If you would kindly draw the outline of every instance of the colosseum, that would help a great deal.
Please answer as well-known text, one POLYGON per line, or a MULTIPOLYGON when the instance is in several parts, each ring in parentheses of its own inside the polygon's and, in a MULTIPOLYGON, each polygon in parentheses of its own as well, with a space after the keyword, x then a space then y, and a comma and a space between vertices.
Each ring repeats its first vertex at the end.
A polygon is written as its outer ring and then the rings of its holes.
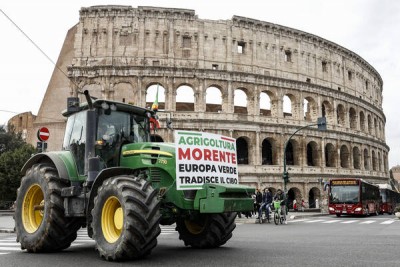
POLYGON ((155 97, 155 87, 159 92, 159 98, 161 127, 153 137, 157 141, 173 142, 173 132, 166 127, 166 118, 172 118, 174 128, 222 134, 236 139, 239 169, 241 183, 261 188, 270 187, 273 191, 283 187, 284 149, 287 140, 286 161, 290 177, 287 187, 290 200, 303 198, 311 207, 315 207, 317 198, 322 204, 327 198, 322 186, 329 178, 346 177, 360 177, 375 183, 386 183, 389 177, 388 162, 389 147, 385 142, 385 126, 386 120, 382 107, 383 81, 378 72, 359 55, 333 42, 303 31, 267 22, 234 15, 231 20, 215 20, 199 19, 194 10, 171 8, 119 6, 94 6, 81 9, 79 22, 68 31, 64 44, 34 125, 34 130, 44 125, 50 129, 51 135, 48 146, 51 151, 61 147, 65 121, 60 112, 66 108, 66 97, 78 95, 78 91, 89 90, 93 96, 131 103, 142 107, 150 106, 155 97), (321 131, 314 125, 319 117, 326 117, 327 131, 321 131), (289 138, 297 130, 302 127, 306 128, 289 138))

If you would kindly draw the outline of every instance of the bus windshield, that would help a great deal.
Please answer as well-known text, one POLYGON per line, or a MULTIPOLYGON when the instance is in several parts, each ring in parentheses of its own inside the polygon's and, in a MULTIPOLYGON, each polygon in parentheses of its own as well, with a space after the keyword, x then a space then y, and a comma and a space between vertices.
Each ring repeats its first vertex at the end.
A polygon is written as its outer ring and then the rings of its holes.
POLYGON ((347 186, 331 186, 330 193, 330 203, 347 203, 351 204, 358 203, 359 201, 359 187, 358 185, 354 186, 350 186, 346 185, 347 186))

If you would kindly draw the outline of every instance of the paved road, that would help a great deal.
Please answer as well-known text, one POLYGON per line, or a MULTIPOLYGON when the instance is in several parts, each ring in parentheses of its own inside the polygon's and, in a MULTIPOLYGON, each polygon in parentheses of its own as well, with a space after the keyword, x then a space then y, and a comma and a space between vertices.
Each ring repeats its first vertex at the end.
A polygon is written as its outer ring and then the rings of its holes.
MULTIPOLYGON (((358 266, 366 267, 371 266, 399 266, 400 258, 398 254, 400 231, 400 221, 391 216, 383 216, 359 217, 342 217, 330 216, 312 217, 290 220, 287 225, 263 224, 239 222, 232 238, 226 245, 218 249, 208 250, 198 250, 185 247, 174 230, 174 226, 162 227, 162 233, 158 240, 158 245, 149 257, 141 261, 121 263, 114 263, 114 265, 156 266, 265 266, 358 266)), ((20 250, 16 242, 14 233, 6 233, 0 234, 0 266, 38 266, 42 267, 51 266, 111 266, 108 262, 99 259, 98 254, 94 249, 94 241, 87 237, 85 231, 81 230, 76 241, 64 252, 48 254, 30 254, 20 250)))

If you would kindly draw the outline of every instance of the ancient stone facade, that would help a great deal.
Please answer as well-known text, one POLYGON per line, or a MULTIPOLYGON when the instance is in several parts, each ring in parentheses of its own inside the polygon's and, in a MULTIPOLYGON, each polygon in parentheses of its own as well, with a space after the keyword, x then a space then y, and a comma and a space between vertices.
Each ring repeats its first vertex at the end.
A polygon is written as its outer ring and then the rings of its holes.
POLYGON ((35 134, 32 130, 33 126, 33 123, 36 118, 31 112, 25 112, 14 116, 7 123, 10 128, 11 124, 15 131, 21 133, 21 136, 23 140, 32 140, 35 134))
POLYGON ((79 23, 69 31, 58 61, 56 65, 68 73, 69 81, 55 70, 35 123, 36 127, 47 125, 56 135, 49 144, 49 149, 59 149, 61 142, 63 119, 59 114, 65 106, 67 96, 79 96, 77 92, 87 89, 95 96, 127 102, 143 107, 151 104, 149 89, 156 85, 160 88, 161 128, 157 133, 156 140, 172 142, 173 132, 166 128, 165 117, 172 117, 174 128, 218 133, 236 138, 241 182, 261 188, 270 187, 274 190, 282 187, 283 149, 287 140, 298 128, 316 123, 318 117, 325 117, 327 121, 327 131, 319 131, 316 126, 307 127, 293 136, 287 146, 286 160, 290 172, 289 194, 290 200, 303 198, 313 207, 316 199, 324 200, 323 183, 330 178, 345 177, 361 177, 375 183, 386 183, 389 177, 388 162, 389 148, 385 142, 385 117, 382 107, 382 78, 372 66, 357 54, 335 43, 305 32, 271 23, 233 15, 231 20, 213 20, 199 19, 193 10, 149 7, 111 6, 95 6, 81 9, 79 23), (51 116, 54 120, 40 119, 51 116))

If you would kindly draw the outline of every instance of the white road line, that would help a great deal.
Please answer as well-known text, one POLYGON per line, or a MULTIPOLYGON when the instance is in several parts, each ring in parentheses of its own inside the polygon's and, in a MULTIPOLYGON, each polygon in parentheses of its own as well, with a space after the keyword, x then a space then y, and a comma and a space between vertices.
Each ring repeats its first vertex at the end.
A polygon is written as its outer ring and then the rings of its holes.
POLYGON ((3 251, 21 251, 21 248, 19 247, 0 247, 0 250, 3 251))
POLYGON ((377 221, 374 220, 370 220, 366 221, 360 222, 360 224, 371 224, 377 221))
POLYGON ((395 222, 395 220, 389 220, 382 222, 379 224, 385 224, 383 225, 391 224, 395 222))
POLYGON ((290 222, 305 222, 310 220, 308 219, 295 219, 292 221, 287 221, 290 222))
POLYGON ((5 255, 10 254, 10 252, 0 252, 0 255, 5 255))
POLYGON ((322 222, 326 220, 311 220, 309 221, 305 221, 305 223, 311 223, 318 222, 322 222))
POLYGON ((346 224, 355 223, 353 222, 357 222, 360 220, 352 220, 348 221, 344 221, 340 223, 346 224))
POLYGON ((321 223, 329 224, 339 222, 342 220, 332 220, 323 222, 321 223))

